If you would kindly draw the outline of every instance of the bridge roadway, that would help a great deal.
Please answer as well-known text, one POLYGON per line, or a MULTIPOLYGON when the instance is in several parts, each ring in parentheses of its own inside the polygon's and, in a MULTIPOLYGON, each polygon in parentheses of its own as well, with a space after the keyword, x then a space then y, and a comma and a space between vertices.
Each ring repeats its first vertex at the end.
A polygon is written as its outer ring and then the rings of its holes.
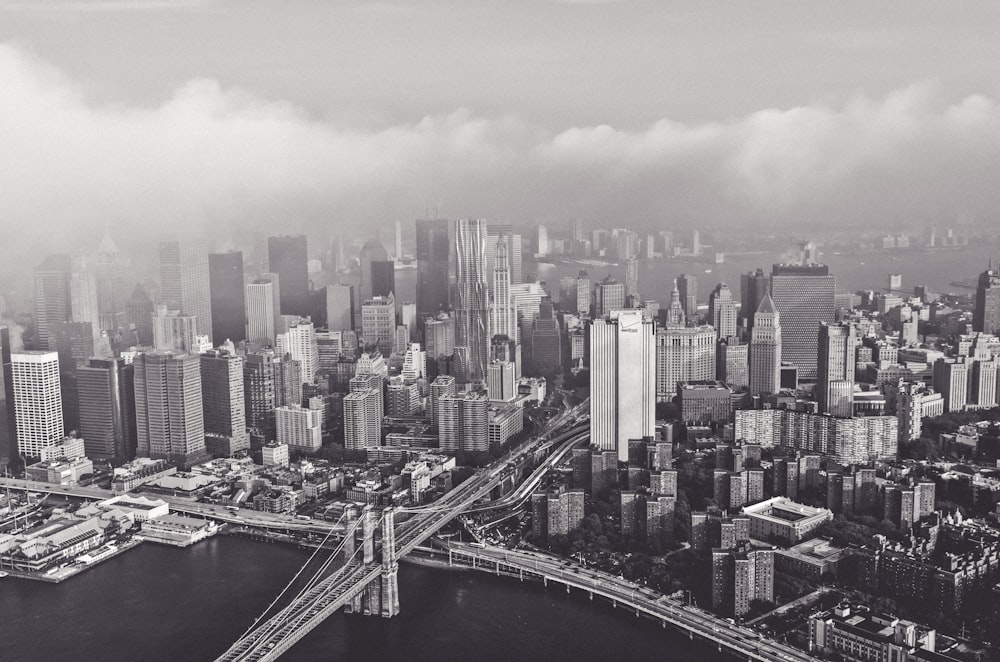
MULTIPOLYGON (((365 564, 352 560, 294 600, 267 620, 251 629, 218 658, 216 662, 232 662, 248 660, 274 661, 329 616, 352 600, 370 584, 379 581, 383 572, 382 561, 365 564)), ((396 526, 396 558, 403 557, 429 538, 442 526, 488 494, 507 476, 507 465, 531 454, 537 447, 549 442, 549 437, 567 423, 574 423, 589 404, 585 401, 572 409, 558 415, 549 421, 539 437, 522 444, 477 473, 433 503, 411 510, 412 517, 396 526)), ((579 424, 552 438, 551 443, 560 444, 581 431, 579 424)), ((399 514, 407 513, 407 509, 400 509, 399 514)))
POLYGON ((448 542, 448 564, 467 565, 487 573, 517 577, 539 578, 545 583, 554 582, 564 585, 568 593, 573 588, 606 598, 616 607, 621 606, 635 612, 637 617, 642 614, 688 633, 692 638, 696 635, 747 659, 769 662, 802 662, 816 659, 805 652, 778 641, 763 637, 760 632, 731 623, 697 607, 682 603, 649 588, 611 574, 585 567, 563 558, 543 553, 524 550, 510 550, 499 547, 481 547, 468 544, 448 542))

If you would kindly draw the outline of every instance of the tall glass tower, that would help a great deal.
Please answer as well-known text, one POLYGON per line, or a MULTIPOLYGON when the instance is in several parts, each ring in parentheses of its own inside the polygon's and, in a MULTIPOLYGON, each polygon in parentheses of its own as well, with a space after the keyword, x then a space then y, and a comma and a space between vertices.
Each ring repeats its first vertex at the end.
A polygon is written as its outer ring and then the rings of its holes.
POLYGON ((455 307, 456 323, 456 352, 462 382, 485 382, 489 351, 489 312, 488 289, 486 278, 486 245, 487 225, 485 219, 462 219, 457 222, 455 231, 456 261, 456 283, 457 299, 455 307))

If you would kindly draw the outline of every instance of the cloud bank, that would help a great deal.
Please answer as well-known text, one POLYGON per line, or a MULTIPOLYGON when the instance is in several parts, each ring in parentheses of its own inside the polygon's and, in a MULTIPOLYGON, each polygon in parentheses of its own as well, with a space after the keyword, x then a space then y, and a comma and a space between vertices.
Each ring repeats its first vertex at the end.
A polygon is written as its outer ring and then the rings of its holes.
POLYGON ((266 99, 204 79, 188 81, 157 106, 141 107, 90 103, 84 90, 51 66, 16 47, 0 44, 0 221, 7 241, 0 243, 0 259, 35 258, 40 251, 97 241, 104 226, 143 236, 176 229, 202 230, 218 241, 252 229, 348 233, 396 218, 415 218, 432 206, 448 217, 472 215, 523 221, 539 217, 578 217, 607 225, 653 221, 668 226, 747 224, 810 226, 827 223, 889 225, 916 222, 952 222, 960 213, 988 221, 1000 206, 1000 111, 995 100, 979 96, 946 100, 932 84, 916 84, 879 99, 859 97, 839 107, 820 103, 785 109, 767 109, 725 121, 694 125, 662 120, 640 131, 627 131, 604 125, 548 131, 521 117, 482 117, 465 108, 382 129, 341 126, 312 118, 288 103, 266 99))

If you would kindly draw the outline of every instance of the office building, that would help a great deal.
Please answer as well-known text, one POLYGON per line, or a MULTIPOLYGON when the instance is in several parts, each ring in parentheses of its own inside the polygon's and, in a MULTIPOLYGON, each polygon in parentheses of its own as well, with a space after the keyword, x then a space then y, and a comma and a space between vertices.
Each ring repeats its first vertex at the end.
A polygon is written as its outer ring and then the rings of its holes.
POLYGON ((286 445, 289 451, 309 454, 318 451, 322 445, 322 410, 304 408, 298 405, 275 408, 277 444, 286 445))
POLYGON ((125 334, 126 342, 139 346, 152 346, 153 339, 152 317, 155 311, 154 305, 142 285, 137 284, 126 303, 125 312, 125 318, 128 329, 125 334))
POLYGON ((278 289, 279 279, 270 273, 246 282, 245 289, 245 299, 247 327, 247 341, 252 344, 273 346, 281 326, 280 306, 278 289))
POLYGON ((80 409, 80 434, 84 441, 86 454, 89 458, 106 460, 115 465, 125 464, 136 456, 137 442, 134 379, 134 366, 121 358, 91 358, 87 364, 77 369, 77 386, 80 409))
POLYGON ((590 427, 591 441, 602 449, 618 451, 619 460, 628 461, 628 440, 654 436, 657 375, 656 336, 653 322, 645 319, 639 310, 615 311, 609 319, 596 319, 590 324, 591 363, 590 378, 590 427))
POLYGON ((754 315, 765 295, 770 292, 770 274, 764 272, 760 267, 756 271, 741 274, 741 302, 740 315, 748 329, 752 329, 754 322, 754 315))
POLYGON ((11 379, 17 448, 22 457, 35 459, 41 457, 43 449, 59 444, 64 436, 64 426, 58 356, 57 352, 28 351, 11 354, 11 379))
POLYGON ((488 366, 487 390, 491 402, 512 402, 517 396, 517 381, 515 365, 511 362, 507 361, 492 360, 488 366))
POLYGON ((854 326, 848 322, 838 324, 821 322, 819 326, 819 339, 816 394, 820 412, 842 417, 849 417, 853 415, 853 395, 855 379, 855 354, 858 343, 854 326))
POLYGON ((991 268, 981 273, 978 279, 975 297, 975 304, 973 318, 973 331, 996 334, 1000 334, 1000 270, 991 268))
POLYGON ((461 219, 456 224, 455 236, 456 256, 456 285, 457 299, 454 311, 456 322, 455 352, 460 380, 465 383, 485 383, 490 340, 488 292, 485 273, 486 267, 485 245, 487 228, 485 219, 461 219))
POLYGON ((701 425, 729 422, 732 412, 732 389, 721 382, 712 380, 698 381, 679 381, 676 386, 677 400, 680 406, 680 420, 688 424, 701 425))
POLYGON ((232 251, 225 253, 214 253, 208 255, 210 290, 210 304, 214 345, 218 345, 228 340, 237 343, 247 339, 243 257, 242 251, 232 251))
POLYGON ((959 411, 965 409, 968 397, 969 363, 963 355, 955 358, 940 358, 935 361, 933 369, 933 388, 944 397, 944 412, 959 411))
POLYGON ((247 427, 244 391, 244 359, 223 349, 212 349, 200 355, 200 364, 203 406, 203 418, 206 435, 214 435, 222 447, 217 454, 229 456, 241 451, 249 451, 250 445, 247 427))
MULTIPOLYGON (((262 349, 249 352, 243 357, 244 415, 250 436, 255 440, 274 440, 274 411, 278 403, 278 390, 275 370, 280 370, 280 363, 273 350, 262 349)), ((283 402, 280 404, 293 404, 283 402)))
POLYGON ((719 283, 709 295, 709 321, 716 331, 717 337, 721 339, 735 338, 737 329, 737 312, 730 288, 724 283, 719 283))
POLYGON ((670 402, 676 394, 677 385, 682 382, 698 382, 716 379, 716 334, 714 329, 708 325, 690 327, 668 324, 667 326, 656 330, 655 337, 656 398, 658 402, 670 402))
POLYGON ((586 270, 581 270, 576 279, 576 313, 581 317, 589 317, 591 309, 591 290, 590 279, 586 270))
POLYGON ((749 364, 750 393, 754 395, 776 393, 781 390, 781 365, 783 346, 781 316, 770 295, 765 293, 754 315, 754 323, 748 352, 749 364))
POLYGON ((698 319, 697 302, 697 280, 695 276, 684 274, 680 274, 676 280, 676 284, 680 297, 680 301, 687 319, 692 322, 698 319))
POLYGON ((200 367, 200 356, 167 351, 141 352, 133 360, 137 431, 137 455, 164 460, 187 467, 206 458, 200 367))
POLYGON ((720 340, 716 348, 716 377, 734 389, 749 387, 750 382, 749 373, 749 345, 740 343, 735 340, 730 341, 720 340))
POLYGON ((436 404, 439 424, 439 447, 445 451, 485 452, 489 450, 489 433, 488 424, 489 400, 485 393, 473 391, 439 396, 436 404))
POLYGON ((5 466, 9 463, 16 464, 19 456, 17 442, 17 435, 13 383, 13 372, 10 333, 8 326, 0 325, 0 465, 5 466))
POLYGON ((449 309, 449 281, 450 235, 447 219, 418 219, 416 223, 416 244, 417 276, 416 297, 417 313, 420 320, 449 309))
POLYGON ((395 300, 391 293, 386 296, 375 296, 362 303, 362 340, 366 349, 376 347, 383 355, 388 356, 393 352, 395 325, 395 300))
POLYGON ((895 616, 873 613, 868 607, 851 605, 844 603, 832 609, 812 614, 808 617, 809 639, 809 651, 811 655, 828 659, 836 658, 856 662, 866 661, 877 662, 957 662, 957 658, 936 652, 937 639, 935 630, 911 621, 901 619, 895 616))
POLYGON ((355 330, 354 307, 354 288, 349 285, 326 285, 326 307, 327 327, 332 330, 355 330))
POLYGON ((99 327, 101 331, 114 331, 125 326, 125 310, 127 297, 118 247, 106 230, 97 251, 94 271, 99 327))
POLYGON ((156 306, 156 311, 152 319, 153 331, 153 345, 155 349, 163 351, 174 351, 184 353, 199 353, 201 343, 198 338, 200 329, 197 316, 191 315, 182 315, 176 310, 168 310, 163 304, 156 306))
POLYGON ((280 315, 308 316, 310 314, 308 297, 309 289, 307 236, 301 235, 283 235, 268 237, 267 243, 268 251, 268 271, 278 276, 277 285, 280 315))
POLYGON ((817 344, 819 323, 834 323, 834 305, 835 277, 829 274, 828 266, 819 264, 799 265, 775 264, 772 269, 771 286, 771 295, 775 307, 780 314, 782 335, 782 360, 792 362, 799 370, 799 379, 814 380, 817 375, 817 344))
POLYGON ((594 318, 597 319, 607 317, 614 311, 625 309, 626 305, 625 288, 623 284, 613 279, 609 275, 596 285, 594 293, 595 297, 594 306, 594 318))
POLYGON ((71 261, 70 255, 60 254, 47 256, 34 271, 34 316, 36 344, 39 349, 45 350, 49 349, 49 324, 56 322, 70 322, 72 317, 70 283, 71 261))
POLYGON ((532 324, 531 347, 532 356, 536 369, 543 374, 553 374, 561 372, 562 351, 561 346, 561 334, 559 322, 555 316, 554 309, 551 299, 546 298, 541 302, 538 316, 532 324))
POLYGON ((163 240, 159 245, 160 281, 161 302, 168 311, 178 311, 179 315, 196 317, 199 333, 207 336, 210 341, 214 339, 212 324, 208 258, 207 252, 200 243, 192 240, 163 240))

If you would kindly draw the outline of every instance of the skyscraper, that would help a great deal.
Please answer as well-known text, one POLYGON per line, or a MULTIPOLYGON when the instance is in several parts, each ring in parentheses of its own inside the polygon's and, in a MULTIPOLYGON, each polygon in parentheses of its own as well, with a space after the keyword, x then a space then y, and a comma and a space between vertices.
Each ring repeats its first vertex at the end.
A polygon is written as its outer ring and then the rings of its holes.
POLYGON ((709 315, 712 326, 716 329, 717 337, 723 339, 730 338, 736 336, 737 318, 737 313, 730 288, 724 283, 719 283, 709 296, 709 315))
POLYGON ((765 293, 754 315, 754 322, 749 349, 749 374, 750 392, 754 395, 780 392, 780 371, 783 348, 782 339, 782 330, 780 314, 769 294, 765 293))
POLYGON ((416 299, 418 317, 422 319, 448 309, 449 305, 449 277, 450 241, 447 219, 421 219, 416 221, 416 242, 417 276, 416 299))
POLYGON ((12 384, 17 446, 21 456, 28 458, 40 458, 42 449, 59 444, 64 436, 64 430, 58 356, 56 352, 30 351, 11 355, 12 384))
POLYGON ((633 296, 638 296, 639 267, 637 258, 631 257, 626 260, 625 291, 626 299, 633 296))
POLYGON ((666 312, 666 327, 684 327, 687 319, 681 299, 676 278, 674 279, 669 302, 666 312))
POLYGON ((106 230, 98 249, 96 265, 96 290, 100 330, 111 331, 123 327, 125 323, 125 312, 127 295, 124 285, 118 247, 106 230))
POLYGON ((485 248, 487 225, 484 219, 461 219, 456 224, 456 289, 458 298, 455 306, 456 328, 456 352, 462 382, 485 382, 490 340, 488 292, 485 273, 486 267, 485 248))
POLYGON ((770 283, 771 275, 764 272, 760 267, 753 272, 741 274, 741 304, 740 315, 746 322, 747 329, 752 328, 755 313, 758 309, 763 298, 770 290, 770 283))
POLYGON ((9 328, 5 326, 0 326, 0 464, 17 463, 18 453, 14 395, 11 344, 9 328))
POLYGON ((541 302, 539 314, 533 324, 531 342, 532 357, 538 370, 544 374, 552 374, 560 372, 562 355, 561 348, 561 334, 559 322, 555 315, 551 299, 547 298, 541 302))
POLYGON ((677 286, 680 296, 680 300, 686 316, 688 320, 692 322, 698 318, 697 307, 697 280, 695 276, 685 274, 681 273, 677 279, 677 286))
POLYGON ((814 380, 817 375, 817 346, 819 323, 824 322, 830 323, 834 321, 834 305, 835 277, 829 274, 828 266, 819 264, 803 265, 775 264, 772 269, 771 294, 774 305, 780 313, 782 334, 782 360, 789 361, 799 369, 799 379, 814 380))
POLYGON ((448 451, 484 452, 489 450, 488 414, 489 410, 489 400, 486 393, 475 391, 440 396, 437 403, 439 427, 439 445, 441 449, 448 451))
POLYGON ((990 269, 980 273, 977 285, 973 318, 973 330, 983 332, 995 334, 1000 333, 1000 270, 990 269))
POLYGON ((220 443, 217 453, 228 456, 239 451, 249 450, 250 446, 247 430, 244 390, 244 375, 243 358, 221 349, 214 349, 200 355, 200 364, 204 427, 206 435, 214 435, 220 443))
POLYGON ((287 444, 290 450, 306 453, 311 453, 319 450, 322 444, 322 411, 309 409, 297 404, 285 407, 280 407, 275 410, 277 440, 279 444, 287 444))
POLYGON ((510 292, 511 281, 506 238, 500 237, 497 243, 492 289, 494 300, 491 310, 491 317, 490 332, 492 336, 503 335, 516 340, 518 336, 517 314, 512 302, 510 292))
POLYGON ((290 354, 292 359, 299 362, 301 383, 313 383, 319 366, 318 351, 314 326, 311 321, 305 319, 283 316, 286 321, 285 325, 287 329, 284 333, 278 334, 276 345, 278 355, 290 354))
POLYGON ((77 371, 77 384, 80 407, 80 434, 84 439, 86 455, 93 459, 105 459, 117 465, 135 458, 137 443, 134 380, 134 366, 126 363, 124 358, 91 358, 87 365, 79 367, 77 371))
POLYGON ((242 251, 231 251, 226 253, 217 253, 209 254, 209 274, 212 327, 214 334, 214 344, 218 345, 227 340, 237 343, 247 339, 243 257, 242 251))
POLYGON ((387 296, 375 296, 365 301, 362 307, 362 337, 365 347, 377 346, 380 352, 387 357, 393 352, 394 332, 396 328, 395 319, 395 303, 394 298, 391 294, 387 296))
POLYGON ((154 311, 154 305, 142 285, 137 284, 126 304, 125 315, 129 331, 126 342, 141 346, 151 346, 154 340, 153 335, 152 318, 154 311))
POLYGON ((854 326, 848 323, 834 324, 821 323, 819 328, 818 369, 816 390, 820 413, 827 413, 841 417, 849 417, 853 415, 853 394, 855 370, 855 354, 857 342, 854 326))
POLYGON ((247 353, 244 359, 243 369, 244 397, 244 415, 250 435, 256 444, 265 440, 275 439, 275 410, 277 403, 276 356, 274 350, 263 349, 247 353))
POLYGON ((307 236, 301 235, 281 235, 268 237, 268 270, 278 275, 278 286, 280 314, 286 315, 309 316, 309 306, 308 295, 309 289, 307 236))
POLYGON ((343 398, 345 449, 350 450, 363 450, 377 447, 381 445, 381 428, 383 405, 381 388, 372 388, 370 383, 364 380, 357 381, 357 377, 351 380, 351 391, 343 398))
POLYGON ((139 456, 166 460, 187 467, 206 457, 200 367, 200 358, 196 355, 164 351, 138 353, 134 361, 137 434, 137 451, 139 456))
POLYGON ((391 293, 395 294, 395 263, 390 260, 382 260, 378 261, 373 261, 370 266, 371 270, 372 296, 387 296, 391 293))
POLYGON ((272 345, 276 342, 277 329, 276 320, 280 319, 276 304, 278 299, 274 283, 270 278, 262 277, 253 280, 245 284, 245 315, 247 322, 246 340, 251 343, 265 345, 272 345))
POLYGON ((626 305, 625 290, 624 285, 613 279, 609 275, 596 285, 595 290, 594 315, 595 319, 606 317, 613 311, 624 309, 626 305))
POLYGON ((360 306, 374 295, 372 265, 376 263, 389 261, 388 253, 378 238, 373 238, 365 242, 360 253, 360 276, 358 288, 359 299, 355 302, 356 308, 356 318, 360 318, 360 306))
POLYGON ((579 316, 584 317, 589 317, 591 306, 591 294, 590 279, 586 271, 581 270, 578 275, 576 281, 576 311, 579 316))
POLYGON ((49 349, 49 324, 56 322, 66 322, 72 319, 70 284, 71 260, 70 255, 60 254, 47 256, 34 272, 34 313, 36 345, 39 349, 49 349))
POLYGON ((326 308, 328 328, 332 330, 351 330, 355 329, 354 310, 354 286, 339 284, 326 286, 326 308))
POLYGON ((591 363, 590 380, 591 404, 590 429, 591 441, 604 450, 616 450, 620 461, 628 461, 628 441, 654 435, 656 379, 655 352, 655 328, 652 322, 644 319, 640 310, 622 310, 612 314, 610 319, 595 319, 590 326, 591 363))
POLYGON ((164 240, 159 245, 161 300, 168 310, 179 311, 181 315, 197 317, 198 332, 205 335, 214 340, 212 325, 209 274, 207 252, 196 241, 164 240))

